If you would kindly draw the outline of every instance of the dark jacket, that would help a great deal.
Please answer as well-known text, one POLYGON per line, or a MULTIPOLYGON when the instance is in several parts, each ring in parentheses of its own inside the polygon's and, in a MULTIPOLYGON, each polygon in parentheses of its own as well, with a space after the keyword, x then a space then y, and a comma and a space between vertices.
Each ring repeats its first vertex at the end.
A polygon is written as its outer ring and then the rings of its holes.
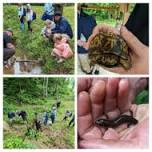
POLYGON ((148 46, 149 46, 149 5, 147 4, 136 4, 136 5, 128 20, 126 24, 127 29, 131 31, 141 42, 148 46))
POLYGON ((67 34, 71 39, 73 36, 73 32, 71 26, 67 20, 62 16, 60 20, 61 21, 55 22, 56 26, 53 30, 52 28, 52 32, 55 33, 60 33, 67 34))
MULTIPOLYGON (((77 32, 78 36, 78 40, 79 40, 81 36, 81 32, 83 34, 87 41, 88 39, 92 33, 93 30, 96 25, 96 21, 95 21, 94 17, 87 14, 82 11, 81 11, 80 15, 79 13, 77 17, 78 25, 77 30, 78 28, 78 34, 77 32)), ((78 53, 87 53, 87 51, 82 47, 78 46, 78 53)))
POLYGON ((15 112, 8 112, 8 118, 11 119, 15 117, 15 112))

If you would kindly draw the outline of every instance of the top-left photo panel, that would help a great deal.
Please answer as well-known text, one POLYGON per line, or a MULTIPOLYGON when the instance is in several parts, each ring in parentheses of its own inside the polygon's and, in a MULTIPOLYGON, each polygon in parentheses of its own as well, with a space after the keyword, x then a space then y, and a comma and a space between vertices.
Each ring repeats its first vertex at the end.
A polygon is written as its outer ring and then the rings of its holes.
POLYGON ((56 74, 74 74, 74 58, 75 54, 74 45, 74 9, 74 4, 66 3, 59 4, 51 3, 3 3, 3 74, 18 75, 22 74, 27 75, 56 74))

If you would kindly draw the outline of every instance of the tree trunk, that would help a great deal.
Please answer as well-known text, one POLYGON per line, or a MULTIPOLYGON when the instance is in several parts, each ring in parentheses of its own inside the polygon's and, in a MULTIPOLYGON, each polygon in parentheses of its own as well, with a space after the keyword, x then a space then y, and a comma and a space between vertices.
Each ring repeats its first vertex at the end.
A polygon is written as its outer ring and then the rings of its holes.
POLYGON ((46 79, 45 91, 45 95, 47 98, 48 94, 48 76, 46 79))

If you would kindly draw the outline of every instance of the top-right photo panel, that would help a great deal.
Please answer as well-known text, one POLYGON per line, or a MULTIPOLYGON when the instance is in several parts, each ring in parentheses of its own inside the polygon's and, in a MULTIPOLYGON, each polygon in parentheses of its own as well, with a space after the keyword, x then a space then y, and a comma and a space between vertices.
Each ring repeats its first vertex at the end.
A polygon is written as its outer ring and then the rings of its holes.
POLYGON ((77 49, 78 53, 77 68, 77 74, 81 75, 85 74, 100 75, 114 75, 123 74, 130 75, 142 74, 146 75, 149 74, 149 4, 147 3, 97 3, 89 4, 81 3, 77 5, 77 49))

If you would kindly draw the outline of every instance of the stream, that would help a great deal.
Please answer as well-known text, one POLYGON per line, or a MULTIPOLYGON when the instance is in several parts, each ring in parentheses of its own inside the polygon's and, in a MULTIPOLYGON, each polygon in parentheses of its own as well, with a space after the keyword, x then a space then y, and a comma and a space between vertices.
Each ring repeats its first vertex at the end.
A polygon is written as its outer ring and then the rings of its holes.
POLYGON ((17 74, 15 75, 22 74, 33 74, 35 75, 40 74, 42 73, 42 69, 40 64, 38 60, 28 60, 25 54, 21 57, 16 57, 12 59, 10 59, 9 64, 10 62, 10 66, 8 67, 4 67, 4 74, 17 74))

